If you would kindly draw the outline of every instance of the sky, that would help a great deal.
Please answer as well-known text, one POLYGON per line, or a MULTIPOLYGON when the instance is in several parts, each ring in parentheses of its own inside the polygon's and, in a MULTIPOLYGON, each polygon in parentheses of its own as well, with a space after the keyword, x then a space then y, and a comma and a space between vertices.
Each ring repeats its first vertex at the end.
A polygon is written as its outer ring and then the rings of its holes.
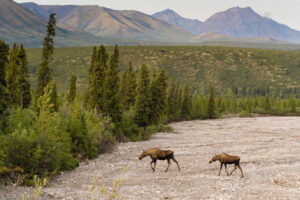
POLYGON ((16 2, 34 2, 38 4, 49 5, 49 4, 62 5, 97 5, 119 10, 135 10, 143 12, 147 14, 154 14, 154 13, 168 8, 173 10, 186 18, 199 19, 200 21, 204 21, 212 15, 217 12, 223 11, 229 8, 238 6, 241 7, 246 7, 250 6, 254 11, 263 16, 269 17, 280 23, 286 24, 287 25, 294 29, 300 30, 300 0, 16 0, 16 2))

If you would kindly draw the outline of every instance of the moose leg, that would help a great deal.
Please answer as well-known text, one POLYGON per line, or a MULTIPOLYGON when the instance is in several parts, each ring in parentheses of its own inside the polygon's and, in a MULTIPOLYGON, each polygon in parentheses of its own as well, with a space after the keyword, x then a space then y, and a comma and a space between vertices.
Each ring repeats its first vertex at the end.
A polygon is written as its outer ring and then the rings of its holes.
POLYGON ((238 166, 237 164, 237 166, 241 172, 242 176, 241 175, 242 179, 244 177, 242 169, 239 164, 238 166))
POLYGON ((180 168, 177 160, 173 157, 171 159, 176 163, 179 171, 180 171, 180 168))
POLYGON ((150 166, 154 173, 155 170, 152 166, 153 161, 154 162, 153 159, 150 163, 150 166))
POLYGON ((225 164, 225 170, 227 174, 228 177, 229 175, 229 174, 227 170, 227 164, 225 164))
POLYGON ((221 171, 223 164, 224 163, 221 163, 219 172, 218 176, 220 176, 221 171))
POLYGON ((170 167, 171 163, 170 164, 170 159, 167 159, 168 163, 168 167, 166 168, 165 172, 167 172, 169 167, 170 167))
POLYGON ((237 165, 235 163, 234 168, 231 172, 230 174, 231 176, 233 172, 237 169, 237 165))
POLYGON ((153 172, 155 172, 156 164, 156 160, 154 160, 154 165, 153 172))

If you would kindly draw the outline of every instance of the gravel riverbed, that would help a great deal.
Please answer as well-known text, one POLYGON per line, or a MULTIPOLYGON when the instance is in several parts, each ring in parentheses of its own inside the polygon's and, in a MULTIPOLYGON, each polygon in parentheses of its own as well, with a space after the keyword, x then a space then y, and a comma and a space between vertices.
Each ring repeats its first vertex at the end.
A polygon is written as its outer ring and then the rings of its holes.
MULTIPOLYGON (((118 144, 113 153, 99 155, 99 157, 81 165, 76 170, 62 173, 53 178, 47 187, 43 188, 42 193, 39 199, 51 200, 55 199, 64 200, 105 199, 102 195, 99 188, 103 186, 109 191, 115 180, 120 178, 125 179, 118 191, 121 199, 129 200, 146 199, 225 199, 300 199, 300 117, 259 117, 257 118, 233 118, 213 120, 181 122, 169 124, 175 129, 172 133, 160 133, 153 135, 149 141, 124 143, 118 144), (152 160, 148 157, 139 162, 138 156, 141 152, 154 147, 173 150, 181 168, 180 172, 172 161, 168 172, 163 172, 167 166, 167 161, 157 161, 156 173, 151 171, 149 163, 152 160), (221 175, 217 176, 220 164, 216 162, 211 164, 207 163, 211 157, 222 152, 241 157, 241 164, 245 177, 241 178, 239 170, 235 171, 232 176, 227 176, 223 168, 221 175), (122 174, 123 168, 128 168, 126 172, 122 174), (95 186, 95 190, 91 192, 91 186, 95 186)), ((0 187, 0 200, 15 200, 33 193, 33 189, 24 187, 0 187)), ((228 172, 234 167, 229 165, 228 172)))

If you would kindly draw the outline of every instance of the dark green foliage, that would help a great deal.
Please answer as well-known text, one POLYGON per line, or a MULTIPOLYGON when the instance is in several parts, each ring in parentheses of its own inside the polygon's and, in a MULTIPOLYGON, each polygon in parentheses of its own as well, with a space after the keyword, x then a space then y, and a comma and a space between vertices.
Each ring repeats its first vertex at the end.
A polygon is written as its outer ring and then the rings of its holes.
POLYGON ((113 53, 113 61, 117 68, 119 67, 119 50, 118 45, 115 45, 113 53))
POLYGON ((70 85, 69 90, 68 99, 69 103, 72 103, 74 100, 76 96, 76 82, 77 78, 76 75, 73 74, 71 77, 70 81, 70 85))
POLYGON ((5 124, 5 116, 4 116, 8 107, 8 102, 6 88, 7 87, 6 80, 6 67, 8 60, 9 49, 9 45, 4 42, 5 41, 0 40, 0 136, 5 124))
POLYGON ((118 69, 116 64, 114 60, 114 55, 112 55, 109 61, 108 69, 107 70, 105 74, 104 91, 104 113, 110 117, 111 117, 112 121, 117 124, 121 119, 121 113, 119 91, 119 80, 118 69))
POLYGON ((89 96, 88 106, 91 109, 97 108, 98 112, 103 111, 104 107, 104 88, 105 76, 105 72, 107 68, 107 60, 108 56, 105 48, 102 44, 98 49, 96 54, 96 49, 94 48, 90 70, 89 77, 89 89, 88 87, 89 95, 89 96))
POLYGON ((172 79, 171 84, 168 91, 168 114, 169 118, 174 119, 176 118, 177 109, 176 108, 176 102, 177 98, 175 97, 177 97, 176 90, 176 85, 174 79, 172 79))
POLYGON ((28 64, 26 52, 23 45, 21 43, 18 55, 18 58, 20 62, 20 66, 19 73, 18 82, 20 93, 20 104, 22 108, 27 108, 30 106, 31 100, 31 96, 29 79, 28 64))
POLYGON ((51 98, 50 102, 53 104, 53 108, 55 112, 57 112, 59 108, 58 100, 57 87, 56 83, 54 80, 51 84, 51 98))
POLYGON ((18 45, 15 43, 14 43, 12 48, 10 52, 10 56, 9 63, 7 70, 6 76, 7 90, 9 98, 9 102, 11 106, 17 106, 20 101, 20 91, 21 93, 18 83, 18 78, 20 74, 19 65, 19 61, 18 57, 19 49, 18 45))
POLYGON ((191 92, 189 86, 186 84, 185 83, 184 89, 182 95, 183 99, 182 102, 181 113, 181 117, 183 117, 185 119, 190 119, 192 103, 191 100, 191 92))
POLYGON ((129 110, 130 108, 134 106, 135 102, 136 92, 137 83, 136 82, 136 73, 133 69, 131 62, 129 62, 129 65, 127 79, 127 85, 126 90, 127 94, 125 96, 125 110, 129 110))
POLYGON ((153 124, 158 124, 163 121, 161 116, 165 113, 167 105, 167 77, 165 76, 165 72, 163 69, 157 77, 156 72, 157 71, 153 71, 153 76, 150 89, 151 91, 150 111, 149 121, 153 124))
POLYGON ((56 21, 55 14, 51 14, 49 17, 47 28, 47 33, 44 39, 41 59, 42 59, 38 73, 37 88, 37 93, 36 91, 37 98, 42 95, 43 95, 44 89, 50 82, 52 80, 51 73, 49 66, 51 59, 52 61, 52 57, 54 50, 54 45, 55 29, 56 21))
POLYGON ((128 110, 129 108, 129 106, 125 104, 127 103, 126 100, 128 92, 127 90, 128 90, 127 84, 128 82, 128 76, 127 72, 122 72, 122 76, 121 76, 119 92, 120 92, 120 99, 123 111, 124 110, 128 110))
POLYGON ((215 102, 215 96, 214 87, 210 87, 210 95, 208 101, 207 113, 207 117, 210 119, 214 119, 216 117, 215 102))
POLYGON ((149 120, 149 116, 151 111, 150 108, 151 98, 150 83, 149 72, 146 66, 147 65, 142 64, 141 69, 140 67, 139 77, 137 85, 137 91, 135 105, 135 110, 134 119, 138 126, 146 128, 145 127, 148 125, 152 123, 149 120))

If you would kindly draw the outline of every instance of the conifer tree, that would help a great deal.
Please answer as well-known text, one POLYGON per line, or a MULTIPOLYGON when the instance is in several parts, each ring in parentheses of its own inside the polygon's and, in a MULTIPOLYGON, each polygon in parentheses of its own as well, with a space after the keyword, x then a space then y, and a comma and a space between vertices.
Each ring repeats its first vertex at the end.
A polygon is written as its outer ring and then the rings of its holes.
POLYGON ((58 102, 57 87, 56 83, 54 80, 51 84, 51 97, 50 101, 53 105, 53 108, 55 112, 57 112, 59 108, 58 102))
POLYGON ((104 113, 109 116, 110 116, 113 122, 116 123, 120 122, 121 116, 120 104, 119 93, 119 78, 117 65, 115 64, 114 55, 112 55, 109 61, 108 69, 107 70, 105 74, 104 91, 104 113))
POLYGON ((125 110, 129 110, 130 108, 134 106, 135 102, 136 92, 137 83, 136 82, 136 73, 133 69, 131 62, 129 62, 129 66, 127 78, 127 90, 126 88, 127 93, 125 97, 125 110))
POLYGON ((20 104, 22 108, 28 108, 30 104, 31 100, 31 96, 29 79, 28 64, 26 52, 24 48, 23 44, 21 44, 20 47, 18 54, 19 64, 19 71, 18 84, 20 92, 20 101, 19 106, 20 104))
POLYGON ((214 91, 214 87, 211 87, 210 90, 210 94, 208 102, 207 113, 207 117, 210 119, 214 119, 216 115, 215 108, 215 99, 214 94, 215 96, 214 91))
POLYGON ((168 112, 169 118, 170 116, 172 120, 173 119, 175 118, 176 110, 176 85, 174 79, 172 79, 171 84, 169 88, 168 95, 168 112))
POLYGON ((178 81, 176 84, 176 94, 175 103, 176 113, 176 117, 179 117, 181 115, 182 101, 182 87, 181 89, 180 85, 178 81))
POLYGON ((95 76, 94 71, 95 73, 95 68, 97 60, 97 48, 98 47, 94 46, 91 58, 91 61, 88 73, 88 89, 87 93, 88 93, 87 97, 88 107, 91 109, 95 108, 96 104, 96 100, 95 83, 95 76))
POLYGON ((113 61, 117 68, 119 67, 119 50, 118 45, 115 45, 113 55, 113 61))
POLYGON ((0 40, 0 131, 1 133, 1 129, 5 126, 5 117, 6 111, 8 107, 8 102, 6 88, 6 66, 8 61, 9 49, 9 45, 4 42, 5 41, 0 40))
POLYGON ((161 117, 164 113, 166 109, 167 103, 167 78, 165 75, 165 73, 163 69, 157 77, 156 72, 154 69, 153 74, 153 79, 152 81, 150 90, 151 90, 150 115, 149 119, 153 124, 157 124, 161 121, 161 117))
POLYGON ((122 74, 120 82, 120 98, 122 106, 122 109, 127 110, 128 110, 129 106, 125 104, 127 103, 126 100, 128 93, 127 89, 128 89, 127 85, 128 81, 127 72, 124 71, 122 74))
POLYGON ((89 98, 88 105, 89 103, 89 108, 92 109, 97 108, 98 112, 103 111, 104 107, 104 90, 105 72, 107 68, 107 60, 108 56, 105 48, 102 44, 98 49, 97 53, 93 52, 92 59, 91 67, 92 73, 89 74, 89 79, 90 83, 89 88, 89 98), (96 58, 94 59, 95 54, 96 58))
POLYGON ((74 100, 76 96, 76 82, 77 78, 76 75, 72 74, 70 81, 69 91, 68 98, 69 103, 72 103, 74 100))
POLYGON ((19 48, 17 44, 15 42, 10 52, 9 60, 9 64, 7 70, 6 76, 7 90, 9 98, 9 102, 11 106, 17 106, 20 99, 20 89, 18 84, 19 72, 19 61, 18 56, 19 48))
POLYGON ((38 73, 37 90, 37 98, 42 95, 43 95, 44 89, 50 82, 52 80, 51 73, 49 66, 54 50, 54 38, 56 34, 55 29, 56 21, 55 14, 50 14, 47 27, 47 33, 45 37, 44 38, 42 54, 42 59, 38 73))
POLYGON ((150 124, 149 118, 150 110, 150 96, 151 98, 150 83, 149 72, 146 66, 147 65, 142 64, 139 74, 139 77, 137 85, 137 91, 135 105, 135 110, 134 119, 137 125, 144 128, 150 124))
POLYGON ((187 84, 185 84, 183 92, 183 97, 181 111, 181 116, 186 119, 190 119, 191 109, 191 93, 190 89, 187 84))

